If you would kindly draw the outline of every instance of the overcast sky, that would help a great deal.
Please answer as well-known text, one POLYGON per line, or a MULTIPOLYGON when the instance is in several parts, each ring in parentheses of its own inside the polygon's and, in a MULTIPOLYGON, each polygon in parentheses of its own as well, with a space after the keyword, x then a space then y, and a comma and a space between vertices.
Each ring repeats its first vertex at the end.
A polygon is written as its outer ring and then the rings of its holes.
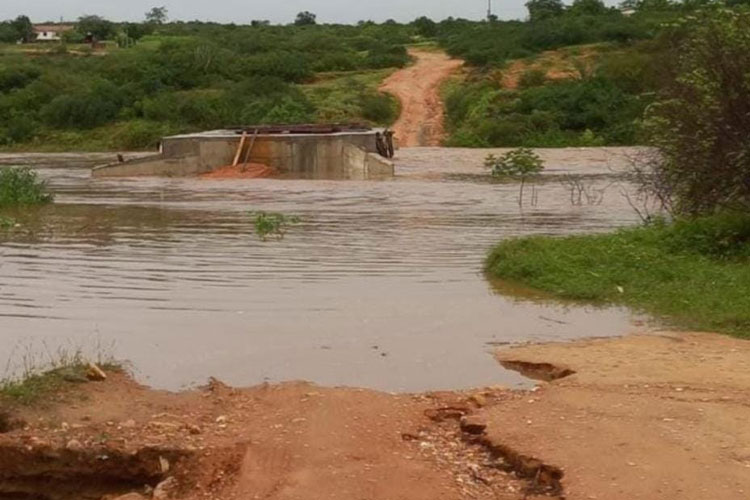
MULTIPOLYGON (((141 20, 144 13, 152 7, 164 5, 168 8, 170 19, 179 20, 207 20, 221 22, 247 23, 254 19, 266 19, 276 23, 289 23, 299 11, 308 10, 317 14, 320 22, 354 23, 360 20, 372 20, 380 22, 390 18, 400 21, 410 21, 424 14, 437 20, 451 16, 473 19, 483 18, 486 14, 488 0, 97 0, 0 0, 0 19, 13 18, 22 13, 27 15, 35 22, 64 19, 73 20, 85 14, 97 14, 113 20, 141 20)), ((494 13, 505 19, 526 17, 525 0, 492 0, 494 13)))

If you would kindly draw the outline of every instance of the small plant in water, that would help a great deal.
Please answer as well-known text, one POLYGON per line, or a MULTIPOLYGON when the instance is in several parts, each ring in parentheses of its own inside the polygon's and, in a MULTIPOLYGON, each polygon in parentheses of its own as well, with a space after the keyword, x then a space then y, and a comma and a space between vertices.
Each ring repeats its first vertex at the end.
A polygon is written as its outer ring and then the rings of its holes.
POLYGON ((0 216, 0 230, 9 230, 13 228, 17 225, 17 221, 14 218, 1 215, 0 216))
POLYGON ((267 241, 269 237, 274 237, 278 239, 283 239, 290 226, 300 223, 300 218, 296 216, 292 216, 279 213, 255 212, 250 213, 255 219, 254 225, 256 233, 262 241, 267 241))
POLYGON ((519 192, 519 206, 523 206, 523 197, 526 180, 530 177, 537 175, 543 171, 545 167, 542 159, 530 149, 526 148, 519 148, 508 152, 500 157, 490 154, 485 159, 485 167, 490 168, 493 177, 502 178, 509 178, 520 179, 521 182, 519 192))
POLYGON ((37 173, 26 167, 11 167, 9 168, 0 168, 0 207, 45 204, 53 201, 53 196, 47 192, 46 182, 39 179, 37 173))

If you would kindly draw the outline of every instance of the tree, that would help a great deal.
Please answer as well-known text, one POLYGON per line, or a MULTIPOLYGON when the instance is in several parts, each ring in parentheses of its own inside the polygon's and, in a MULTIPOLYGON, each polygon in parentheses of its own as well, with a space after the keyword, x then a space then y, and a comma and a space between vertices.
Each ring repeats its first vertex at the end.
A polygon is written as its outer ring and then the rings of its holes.
POLYGON ((139 41, 144 35, 150 34, 151 30, 149 26, 139 23, 125 23, 121 25, 122 31, 126 36, 134 41, 139 41))
POLYGON ((713 9, 703 11, 683 20, 665 36, 663 42, 672 51, 665 60, 672 65, 672 77, 660 94, 658 101, 647 109, 645 132, 660 153, 652 177, 658 179, 660 187, 673 196, 674 208, 678 213, 694 215, 728 208, 750 213, 750 77, 750 10, 713 9))
POLYGON ((20 40, 20 39, 16 30, 10 22, 0 22, 0 43, 14 43, 20 40))
POLYGON ((93 36, 98 40, 108 40, 113 34, 113 23, 99 16, 93 15, 79 17, 76 30, 85 35, 91 34, 93 36))
POLYGON ((412 23, 417 30, 419 35, 428 38, 434 38, 437 34, 437 24, 432 20, 425 16, 421 16, 423 17, 418 18, 412 23))
POLYGON ((564 13, 565 6, 561 0, 529 0, 525 5, 529 12, 530 21, 534 22, 559 16, 564 13))
POLYGON ((519 206, 522 207, 523 203, 524 190, 527 179, 535 176, 542 172, 545 167, 544 162, 533 150, 526 148, 519 148, 508 152, 500 157, 490 154, 485 159, 485 167, 490 168, 492 177, 517 179, 521 180, 519 190, 519 206))
POLYGON ((606 13, 608 9, 602 0, 574 0, 569 10, 573 15, 601 15, 606 13))
POLYGON ((168 9, 164 6, 159 7, 154 7, 149 11, 145 15, 145 19, 146 23, 159 25, 163 24, 167 21, 168 17, 168 9))
POLYGON ((304 26, 313 25, 317 24, 317 15, 308 11, 304 11, 299 13, 296 18, 294 24, 297 26, 304 26))
POLYGON ((11 25, 16 32, 17 36, 16 40, 22 40, 25 44, 34 40, 36 36, 34 32, 33 24, 28 17, 24 15, 21 15, 11 22, 11 25))

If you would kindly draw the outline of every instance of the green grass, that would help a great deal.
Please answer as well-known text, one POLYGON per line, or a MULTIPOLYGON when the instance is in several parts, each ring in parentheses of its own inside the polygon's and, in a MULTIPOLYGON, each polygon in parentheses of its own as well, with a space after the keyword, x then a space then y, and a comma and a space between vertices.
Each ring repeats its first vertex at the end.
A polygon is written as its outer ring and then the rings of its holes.
POLYGON ((624 229, 611 234, 574 236, 562 238, 544 237, 531 237, 500 242, 489 254, 485 265, 489 276, 520 283, 551 294, 555 297, 604 304, 621 304, 649 313, 677 327, 726 333, 750 339, 750 217, 735 215, 722 215, 666 224, 624 229))
MULTIPOLYGON (((76 385, 89 382, 87 375, 89 362, 80 350, 69 351, 61 349, 51 355, 51 360, 42 364, 37 354, 30 352, 22 353, 17 356, 22 364, 22 373, 17 376, 6 376, 0 379, 0 406, 18 404, 26 406, 57 399, 76 385)), ((123 370, 123 366, 115 362, 108 357, 96 363, 104 372, 115 372, 123 370)))
POLYGON ((55 369, 42 373, 34 374, 19 380, 0 382, 0 400, 6 400, 24 405, 30 405, 49 398, 53 394, 57 394, 72 384, 87 382, 85 364, 76 364, 55 369))

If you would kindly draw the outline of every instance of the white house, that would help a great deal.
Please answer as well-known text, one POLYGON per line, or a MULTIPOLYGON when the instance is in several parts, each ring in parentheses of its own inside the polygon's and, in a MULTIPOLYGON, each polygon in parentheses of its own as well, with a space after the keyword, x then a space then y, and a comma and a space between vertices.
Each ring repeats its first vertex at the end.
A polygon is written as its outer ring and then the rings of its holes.
POLYGON ((61 41, 63 33, 74 30, 75 26, 71 24, 41 24, 39 25, 34 25, 34 31, 37 41, 61 41))

